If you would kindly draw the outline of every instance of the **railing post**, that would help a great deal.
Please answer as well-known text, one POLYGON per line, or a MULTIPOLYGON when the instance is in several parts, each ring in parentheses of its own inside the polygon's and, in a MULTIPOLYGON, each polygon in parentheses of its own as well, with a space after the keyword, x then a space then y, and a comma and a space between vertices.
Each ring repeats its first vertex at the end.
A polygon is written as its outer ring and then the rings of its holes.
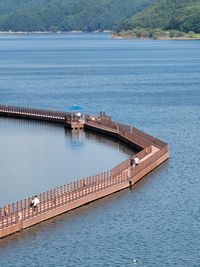
POLYGON ((47 191, 47 211, 51 210, 50 209, 50 205, 49 198, 50 200, 49 195, 49 191, 47 191))
POLYGON ((24 203, 24 207, 23 205, 22 211, 23 215, 22 214, 24 221, 26 219, 26 215, 27 205, 28 207, 27 203, 27 199, 25 199, 23 203, 24 203))

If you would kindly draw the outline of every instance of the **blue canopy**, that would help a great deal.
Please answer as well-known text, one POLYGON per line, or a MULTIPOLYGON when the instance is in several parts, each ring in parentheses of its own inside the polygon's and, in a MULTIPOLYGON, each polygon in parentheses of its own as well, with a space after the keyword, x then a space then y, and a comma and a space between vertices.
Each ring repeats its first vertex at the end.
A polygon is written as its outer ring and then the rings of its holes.
POLYGON ((81 111, 82 109, 83 108, 77 105, 73 105, 73 106, 66 108, 66 111, 81 111))

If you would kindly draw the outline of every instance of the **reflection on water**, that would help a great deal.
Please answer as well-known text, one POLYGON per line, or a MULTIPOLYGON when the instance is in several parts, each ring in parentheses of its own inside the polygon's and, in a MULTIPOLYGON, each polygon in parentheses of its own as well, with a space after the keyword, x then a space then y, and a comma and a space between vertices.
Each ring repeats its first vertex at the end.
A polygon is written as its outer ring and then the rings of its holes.
POLYGON ((0 155, 1 167, 0 175, 1 183, 1 188, 0 205, 13 201, 19 200, 32 195, 66 183, 110 169, 124 159, 128 157, 132 153, 126 146, 114 139, 99 135, 93 132, 87 131, 72 131, 64 128, 62 125, 42 122, 4 118, 0 118, 0 143, 1 151, 0 155))
POLYGON ((82 146, 84 146, 85 138, 86 138, 85 133, 84 131, 71 130, 71 131, 65 128, 65 132, 66 138, 70 138, 71 142, 70 145, 73 149, 77 149, 77 150, 81 149, 82 146))

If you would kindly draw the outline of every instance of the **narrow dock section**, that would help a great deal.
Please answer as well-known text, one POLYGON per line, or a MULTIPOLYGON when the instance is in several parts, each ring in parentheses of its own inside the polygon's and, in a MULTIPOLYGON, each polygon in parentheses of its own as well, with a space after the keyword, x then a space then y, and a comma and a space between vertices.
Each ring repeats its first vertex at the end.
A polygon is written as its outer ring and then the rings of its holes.
POLYGON ((85 114, 77 114, 65 112, 9 106, 0 105, 0 116, 30 119, 62 123, 63 125, 72 129, 80 130, 84 128, 117 138, 127 144, 131 147, 136 148, 139 152, 121 163, 109 171, 85 178, 40 194, 38 195, 39 203, 35 208, 31 206, 31 198, 26 199, 0 208, 0 238, 4 237, 26 228, 83 205, 109 195, 133 185, 147 174, 153 170, 162 163, 169 158, 168 144, 132 126, 118 123, 113 121, 111 117, 101 113, 97 116, 85 114), (139 164, 135 164, 133 160, 136 156, 139 164))

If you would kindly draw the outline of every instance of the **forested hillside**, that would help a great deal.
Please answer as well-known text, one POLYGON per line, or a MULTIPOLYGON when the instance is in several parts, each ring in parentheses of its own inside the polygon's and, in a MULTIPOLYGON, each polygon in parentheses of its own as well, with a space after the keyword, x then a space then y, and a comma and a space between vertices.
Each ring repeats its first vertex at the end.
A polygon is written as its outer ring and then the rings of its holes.
POLYGON ((73 30, 78 31, 112 30, 117 28, 123 20, 148 7, 154 0, 0 0, 0 30, 3 31, 71 31, 73 30))
POLYGON ((148 29, 152 29, 159 28, 165 30, 169 30, 173 29, 178 30, 183 32, 187 32, 192 31, 196 33, 200 33, 200 0, 158 0, 154 3, 144 11, 137 14, 131 18, 127 20, 122 24, 122 28, 127 30, 130 29, 134 29, 139 27, 148 29))

